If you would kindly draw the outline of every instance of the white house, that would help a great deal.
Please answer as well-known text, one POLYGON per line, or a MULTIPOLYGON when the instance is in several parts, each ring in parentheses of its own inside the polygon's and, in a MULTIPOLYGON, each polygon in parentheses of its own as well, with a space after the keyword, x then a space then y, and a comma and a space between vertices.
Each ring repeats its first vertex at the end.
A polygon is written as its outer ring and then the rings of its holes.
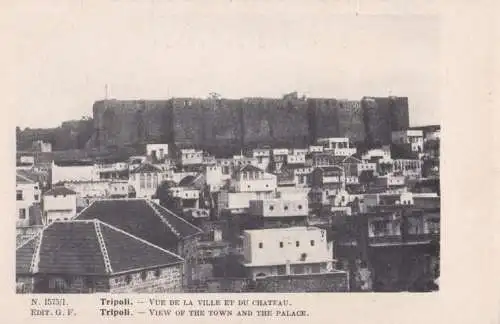
POLYGON ((70 189, 63 186, 56 186, 50 190, 45 193, 43 197, 43 215, 44 219, 47 224, 57 220, 67 220, 71 219, 76 216, 77 210, 77 196, 76 192, 70 189))
POLYGON ((251 200, 249 203, 249 214, 253 216, 266 217, 304 217, 308 215, 308 200, 306 196, 302 199, 298 200, 288 200, 280 198, 276 198, 256 200, 251 200))
POLYGON ((420 178, 422 175, 422 167, 423 163, 421 160, 413 159, 394 159, 393 162, 393 170, 394 174, 399 175, 406 176, 412 178, 420 178))
POLYGON ((61 182, 72 181, 94 181, 99 179, 99 173, 97 169, 91 161, 62 161, 58 162, 53 162, 51 168, 51 183, 54 184, 61 182))
POLYGON ((244 231, 243 240, 243 244, 244 256, 243 265, 247 270, 248 276, 254 279, 260 277, 270 276, 312 274, 331 272, 335 261, 333 257, 333 243, 327 240, 326 230, 314 227, 290 227, 288 228, 278 228, 251 230, 244 231))
POLYGON ((323 146, 325 152, 331 152, 335 156, 350 156, 357 153, 356 148, 352 146, 348 138, 340 137, 342 138, 331 137, 333 138, 321 138, 317 140, 317 144, 323 146))
POLYGON ((139 166, 130 172, 129 183, 134 189, 137 198, 146 198, 150 199, 156 194, 158 186, 161 184, 164 179, 164 175, 162 170, 158 167, 154 165, 148 163, 144 163, 139 166))
POLYGON ((267 173, 260 169, 250 164, 249 164, 236 171, 231 179, 231 186, 235 192, 268 192, 275 191, 277 187, 277 178, 274 174, 267 173))
POLYGON ((40 203, 41 197, 41 192, 38 183, 33 181, 30 179, 19 174, 16 174, 16 208, 17 212, 16 225, 19 226, 29 226, 30 214, 31 207, 36 203, 40 203))
POLYGON ((202 164, 204 161, 203 157, 204 157, 203 151, 202 150, 190 149, 181 149, 179 152, 179 158, 181 165, 186 166, 184 165, 202 164))
POLYGON ((310 145, 308 149, 308 152, 311 153, 323 153, 324 151, 324 147, 321 145, 310 145))
POLYGON ((231 174, 227 173, 223 174, 222 170, 222 166, 218 165, 211 165, 205 167, 204 173, 207 185, 210 187, 210 191, 213 192, 219 191, 221 187, 225 184, 225 182, 231 178, 231 174))
POLYGON ((265 199, 269 199, 274 197, 274 192, 230 192, 226 190, 221 190, 217 197, 217 205, 219 213, 224 210, 229 210, 232 214, 236 214, 243 213, 248 211, 249 205, 251 200, 265 199))
POLYGON ((306 162, 306 156, 308 152, 308 150, 306 149, 292 149, 287 157, 287 164, 305 164, 306 162))

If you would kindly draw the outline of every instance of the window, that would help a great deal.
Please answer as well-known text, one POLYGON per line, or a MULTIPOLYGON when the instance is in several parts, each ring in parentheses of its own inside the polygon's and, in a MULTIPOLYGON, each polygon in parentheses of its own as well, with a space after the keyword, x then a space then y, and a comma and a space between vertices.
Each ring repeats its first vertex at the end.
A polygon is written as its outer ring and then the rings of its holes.
POLYGON ((39 195, 37 194, 34 195, 34 200, 37 201, 39 200, 39 195))
POLYGON ((282 249, 284 245, 283 242, 279 242, 280 249, 281 247, 282 249))
POLYGON ((156 278, 160 277, 161 273, 161 270, 160 269, 156 269, 155 272, 155 276, 156 278))
POLYGON ((269 210, 272 211, 274 210, 274 206, 270 205, 272 206, 269 206, 269 210))
POLYGON ((259 244, 259 248, 263 249, 261 248, 263 248, 263 244, 261 241, 259 244))
POLYGON ((142 271, 141 274, 141 278, 142 280, 146 280, 147 278, 147 271, 142 271))
POLYGON ((285 211, 288 210, 288 206, 285 205, 284 208, 285 211))
POLYGON ((131 280, 132 282, 132 277, 129 273, 125 278, 126 283, 129 284, 130 284, 131 280))
POLYGON ((23 194, 22 190, 16 190, 16 200, 18 201, 23 200, 23 194))
POLYGON ((285 275, 286 273, 286 266, 284 265, 281 265, 277 266, 277 274, 280 275, 285 275))
POLYGON ((146 186, 147 188, 151 188, 152 186, 152 177, 150 173, 149 172, 146 176, 146 186))
POLYGON ((310 243, 311 246, 314 246, 315 245, 315 241, 313 240, 311 240, 310 243))
POLYGON ((303 208, 302 205, 298 205, 298 209, 301 210, 303 208))
POLYGON ((296 241, 296 247, 299 247, 300 246, 300 242, 298 241, 296 241))
POLYGON ((294 268, 294 273, 297 274, 303 274, 304 272, 304 266, 302 265, 295 265, 294 268))
POLYGON ((144 174, 140 174, 139 179, 140 177, 140 189, 144 189, 145 187, 145 176, 144 174))
POLYGON ((19 218, 21 219, 25 219, 26 217, 26 209, 22 208, 20 209, 19 210, 19 218))

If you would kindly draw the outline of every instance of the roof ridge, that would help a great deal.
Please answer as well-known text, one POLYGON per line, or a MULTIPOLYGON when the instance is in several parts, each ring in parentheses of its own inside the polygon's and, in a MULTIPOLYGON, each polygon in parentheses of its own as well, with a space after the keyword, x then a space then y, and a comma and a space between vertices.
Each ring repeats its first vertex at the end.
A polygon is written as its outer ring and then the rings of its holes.
POLYGON ((189 225, 201 232, 205 232, 202 229, 189 222, 181 217, 180 217, 168 209, 164 207, 159 204, 157 204, 153 202, 149 201, 151 205, 152 204, 155 205, 166 211, 173 216, 179 219, 189 225))
POLYGON ((88 209, 97 201, 99 200, 92 200, 92 202, 78 213, 72 220, 73 221, 82 221, 81 219, 77 219, 79 216, 83 214, 83 212, 84 212, 88 209))
POLYGON ((161 219, 163 223, 167 225, 172 232, 179 238, 180 238, 180 234, 158 211, 156 207, 153 205, 151 201, 147 200, 146 201, 146 202, 154 211, 157 216, 161 219))
POLYGON ((106 272, 111 274, 113 272, 106 245, 104 240, 102 234, 100 227, 100 222, 96 219, 92 220, 92 224, 93 223, 99 245, 103 259, 105 267, 106 272))
POLYGON ((96 219, 95 221, 99 223, 101 226, 103 225, 128 236, 147 245, 160 250, 178 258, 182 260, 185 260, 182 257, 172 252, 158 246, 150 242, 125 231, 118 228, 112 225, 96 219))
POLYGON ((29 271, 30 273, 34 273, 38 271, 39 267, 40 256, 40 252, 42 243, 43 235, 43 230, 35 237, 38 237, 38 239, 35 251, 33 254, 30 266, 30 270, 29 271))
POLYGON ((25 176, 16 172, 16 177, 20 177, 27 181, 31 183, 35 183, 37 182, 33 180, 28 178, 28 177, 25 176))

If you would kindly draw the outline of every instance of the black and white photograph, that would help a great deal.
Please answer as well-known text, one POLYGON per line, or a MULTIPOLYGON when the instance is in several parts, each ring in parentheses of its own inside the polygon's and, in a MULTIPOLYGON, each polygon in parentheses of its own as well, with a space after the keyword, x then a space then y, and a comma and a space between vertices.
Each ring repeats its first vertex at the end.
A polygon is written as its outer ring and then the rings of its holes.
POLYGON ((236 1, 202 11, 194 5, 174 6, 168 1, 107 1, 88 3, 82 0, 47 6, 41 2, 19 8, 28 23, 16 31, 16 46, 24 64, 16 66, 13 84, 23 101, 23 113, 16 118, 16 210, 11 227, 15 221, 15 289, 17 294, 288 293, 344 293, 383 292, 430 293, 439 291, 440 272, 441 204, 440 173, 441 103, 440 74, 440 17, 427 15, 375 15, 314 10, 295 6, 282 15, 279 4, 241 7, 236 1))

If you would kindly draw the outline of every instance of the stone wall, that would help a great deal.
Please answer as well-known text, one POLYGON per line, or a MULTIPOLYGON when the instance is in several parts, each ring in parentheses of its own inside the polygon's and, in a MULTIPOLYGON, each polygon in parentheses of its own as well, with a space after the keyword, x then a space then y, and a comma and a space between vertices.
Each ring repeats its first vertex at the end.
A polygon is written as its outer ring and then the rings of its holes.
POLYGON ((76 293, 109 292, 109 282, 107 277, 93 276, 83 276, 61 275, 54 274, 50 275, 38 274, 34 276, 34 293, 76 293))
POLYGON ((146 270, 139 272, 120 275, 111 277, 109 281, 110 289, 110 293, 157 293, 180 292, 182 291, 182 264, 178 264, 162 268, 146 270))
POLYGON ((283 146, 292 146, 303 147, 308 143, 309 129, 307 110, 307 101, 299 99, 286 99, 262 98, 248 98, 242 100, 243 138, 246 146, 266 145, 283 146))
POLYGON ((332 273, 309 275, 304 275, 282 276, 268 277, 256 280, 256 284, 255 291, 258 292, 333 292, 345 292, 349 291, 348 276, 346 272, 339 272, 341 271, 332 273))
POLYGON ((366 142, 371 145, 384 145, 392 143, 391 132, 394 130, 401 130, 409 128, 409 117, 408 98, 404 97, 364 97, 361 102, 363 118, 365 128, 366 142))
POLYGON ((173 123, 172 112, 168 100, 102 100, 94 103, 93 110, 95 135, 95 146, 118 146, 135 145, 143 143, 160 143, 165 142, 170 143, 173 138, 172 121, 173 123))
POLYGON ((110 100, 98 101, 93 105, 95 134, 93 143, 95 147, 138 145, 146 143, 176 143, 182 146, 192 146, 212 151, 224 147, 217 155, 229 155, 235 153, 244 147, 253 147, 258 145, 289 146, 303 147, 319 137, 350 137, 354 142, 363 141, 366 135, 371 141, 390 142, 390 133, 392 129, 402 129, 408 126, 408 98, 393 97, 365 99, 361 101, 338 100, 331 98, 313 98, 307 99, 288 96, 284 99, 268 98, 223 99, 215 98, 206 99, 194 98, 174 98, 166 100, 110 100))

